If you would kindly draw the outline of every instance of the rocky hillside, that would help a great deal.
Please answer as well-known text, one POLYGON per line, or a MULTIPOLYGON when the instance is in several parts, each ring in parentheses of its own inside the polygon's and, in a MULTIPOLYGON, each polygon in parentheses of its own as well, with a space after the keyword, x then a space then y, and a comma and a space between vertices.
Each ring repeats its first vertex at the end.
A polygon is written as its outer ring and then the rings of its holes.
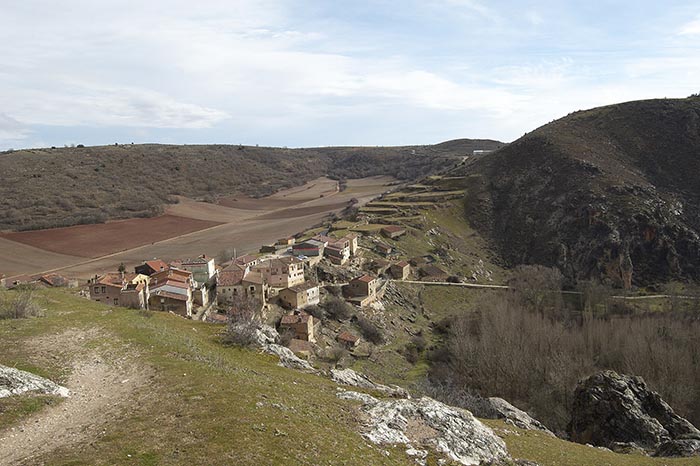
POLYGON ((98 223, 108 219, 151 216, 158 214, 174 195, 210 200, 219 195, 241 194, 255 197, 267 195, 284 188, 301 185, 310 180, 326 175, 336 178, 359 178, 377 175, 391 175, 403 180, 410 180, 452 167, 464 156, 476 149, 493 149, 504 145, 496 141, 463 139, 433 146, 316 148, 296 149, 219 145, 117 145, 113 146, 35 149, 0 153, 0 229, 35 229, 86 223, 98 223))
POLYGON ((498 151, 457 169, 460 175, 468 175, 467 214, 471 223, 487 236, 509 264, 534 263, 559 267, 569 280, 596 278, 627 288, 680 279, 700 279, 700 180, 697 175, 700 169, 700 96, 687 98, 640 101, 576 112, 540 128, 498 151))

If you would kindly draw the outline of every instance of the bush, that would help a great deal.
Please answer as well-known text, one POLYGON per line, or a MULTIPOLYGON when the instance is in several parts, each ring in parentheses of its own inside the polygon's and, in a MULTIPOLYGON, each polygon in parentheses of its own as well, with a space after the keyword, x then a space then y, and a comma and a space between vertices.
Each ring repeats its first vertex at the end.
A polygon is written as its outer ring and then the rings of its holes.
POLYGON ((380 329, 373 323, 368 319, 360 315, 357 320, 357 324, 364 339, 371 343, 375 344, 379 344, 383 343, 384 339, 383 335, 380 329))
POLYGON ((33 287, 27 286, 18 288, 11 292, 0 294, 0 319, 20 319, 39 316, 43 315, 34 298, 34 291, 33 287))
POLYGON ((260 322, 258 312, 261 306, 259 301, 253 298, 245 297, 238 297, 233 300, 232 306, 228 312, 228 320, 226 330, 222 339, 224 344, 246 347, 253 346, 256 342, 256 334, 260 326, 260 322))
POLYGON ((326 315, 330 318, 340 320, 345 320, 349 318, 352 313, 352 309, 343 299, 336 297, 331 297, 325 301, 322 306, 325 311, 326 315))
POLYGON ((304 310, 315 318, 321 320, 325 318, 325 313, 323 309, 319 306, 317 305, 313 305, 306 307, 304 310))

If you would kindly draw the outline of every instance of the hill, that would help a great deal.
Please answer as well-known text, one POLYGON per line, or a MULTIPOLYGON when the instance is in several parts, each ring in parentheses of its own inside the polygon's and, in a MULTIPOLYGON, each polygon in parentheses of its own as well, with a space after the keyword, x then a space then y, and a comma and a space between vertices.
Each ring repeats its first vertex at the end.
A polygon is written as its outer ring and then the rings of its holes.
POLYGON ((700 166, 700 97, 639 101, 576 112, 540 128, 498 151, 457 169, 458 173, 468 176, 466 207, 469 220, 497 249, 508 265, 534 263, 559 267, 569 280, 596 278, 627 288, 677 280, 700 279, 700 180, 697 176, 700 166))
POLYGON ((38 229, 89 223, 99 223, 112 219, 155 216, 162 213, 164 204, 175 202, 176 195, 213 202, 220 196, 239 195, 259 197, 327 175, 337 179, 390 175, 402 180, 410 180, 451 167, 474 149, 492 149, 503 145, 499 142, 487 140, 459 140, 445 146, 365 147, 352 147, 293 149, 222 145, 118 145, 112 146, 36 149, 0 153, 0 230, 17 230, 38 229))
MULTIPOLYGON (((405 465, 416 464, 401 446, 375 445, 359 435, 366 421, 356 402, 337 398, 338 386, 327 378, 280 367, 275 357, 221 345, 218 336, 220 326, 186 320, 166 313, 145 313, 91 302, 65 290, 41 290, 36 297, 46 316, 19 320, 0 320, 0 363, 48 377, 75 390, 71 398, 16 396, 0 400, 0 460, 15 464, 81 465, 86 464, 242 464, 362 464, 405 465)), ((531 431, 524 431, 499 421, 486 421, 503 437, 511 454, 544 465, 639 465, 639 457, 618 454, 568 442, 531 431)), ((699 463, 695 458, 644 458, 645 464, 690 465, 699 463)), ((428 457, 428 464, 437 464, 437 457, 428 457)))

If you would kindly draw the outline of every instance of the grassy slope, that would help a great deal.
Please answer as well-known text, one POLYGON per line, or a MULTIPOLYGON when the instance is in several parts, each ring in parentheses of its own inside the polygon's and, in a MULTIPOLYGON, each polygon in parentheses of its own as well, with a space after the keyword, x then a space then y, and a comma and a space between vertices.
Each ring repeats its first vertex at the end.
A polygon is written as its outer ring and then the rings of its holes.
MULTIPOLYGON (((61 333, 67 329, 100 328, 101 340, 88 343, 103 350, 122 351, 127 346, 140 354, 143 364, 154 368, 155 377, 132 406, 133 412, 110 427, 107 434, 96 439, 89 448, 85 445, 55 452, 45 459, 51 464, 124 464, 128 454, 132 455, 131 464, 286 464, 409 464, 401 452, 385 457, 378 448, 368 446, 358 433, 359 427, 353 413, 352 403, 336 399, 336 386, 326 379, 278 367, 274 358, 249 351, 222 347, 217 342, 216 334, 221 328, 162 314, 146 318, 131 310, 115 309, 78 298, 62 291, 43 291, 41 297, 47 310, 47 317, 18 321, 0 321, 0 363, 25 369, 40 368, 39 372, 59 381, 65 380, 69 367, 64 359, 46 359, 37 354, 29 342, 32 337, 61 333), (285 409, 272 407, 276 402, 285 409)), ((5 428, 20 417, 40 409, 41 401, 23 401, 4 401, 2 406, 11 408, 0 419, 5 428)))
MULTIPOLYGON (((357 433, 359 427, 352 404, 336 399, 336 386, 324 378, 280 368, 273 358, 253 352, 221 347, 216 340, 217 328, 163 314, 145 318, 134 310, 114 309, 77 298, 64 291, 44 291, 41 295, 42 304, 48 309, 46 317, 19 321, 0 321, 0 352, 3 363, 33 370, 60 381, 66 379, 68 368, 64 359, 56 358, 47 363, 28 343, 32 338, 60 333, 68 329, 99 329, 103 339, 85 342, 92 348, 120 351, 126 349, 140 353, 143 364, 152 367, 155 375, 149 387, 141 392, 130 413, 109 427, 106 435, 91 439, 91 444, 59 450, 41 459, 51 465, 112 464, 359 464, 414 464, 397 448, 389 448, 389 457, 376 447, 368 445, 357 433)), ((538 433, 521 431, 498 421, 485 421, 504 437, 512 456, 532 460, 544 465, 575 466, 690 465, 700 465, 700 459, 651 459, 616 454, 555 439, 538 433)), ((34 414, 49 403, 61 402, 49 397, 4 399, 0 405, 0 428, 8 428, 25 416, 34 414)), ((59 344, 55 354, 62 353, 59 344)))
POLYGON ((641 456, 619 454, 579 444, 567 442, 536 431, 526 431, 506 424, 502 421, 492 420, 483 421, 495 430, 505 441, 509 451, 514 457, 535 461, 541 465, 576 466, 687 466, 700 464, 700 458, 653 458, 641 456))

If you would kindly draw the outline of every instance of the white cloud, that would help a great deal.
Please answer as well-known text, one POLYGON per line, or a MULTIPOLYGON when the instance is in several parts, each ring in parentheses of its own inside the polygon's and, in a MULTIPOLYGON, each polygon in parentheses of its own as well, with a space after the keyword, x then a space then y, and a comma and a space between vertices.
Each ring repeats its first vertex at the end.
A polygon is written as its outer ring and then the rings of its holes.
POLYGON ((31 132, 27 126, 21 123, 14 118, 4 113, 0 113, 0 147, 9 147, 11 144, 23 141, 29 136, 31 132))
POLYGON ((685 36, 691 36, 700 35, 700 15, 695 19, 685 24, 679 29, 678 34, 685 36))

